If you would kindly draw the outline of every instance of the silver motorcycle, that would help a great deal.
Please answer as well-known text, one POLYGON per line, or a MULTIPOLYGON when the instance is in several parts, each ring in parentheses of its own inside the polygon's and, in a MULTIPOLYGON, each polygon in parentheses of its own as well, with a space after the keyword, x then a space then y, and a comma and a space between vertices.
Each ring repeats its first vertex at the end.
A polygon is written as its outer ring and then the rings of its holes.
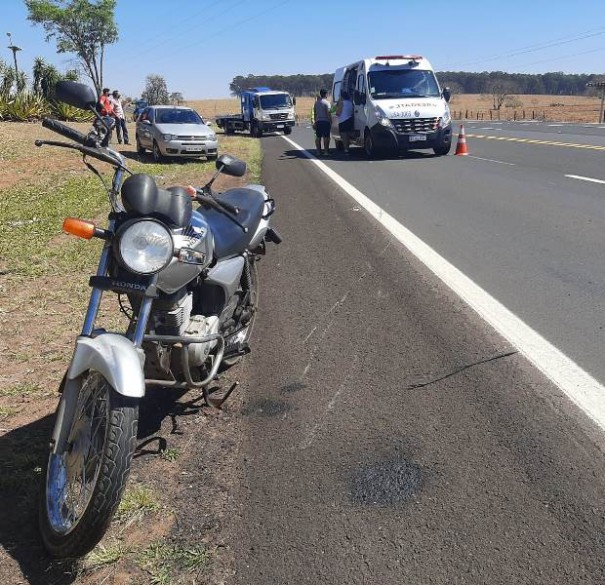
POLYGON ((43 126, 67 138, 70 142, 37 140, 35 144, 69 148, 81 152, 88 167, 99 175, 87 159, 93 158, 115 167, 112 184, 107 189, 111 207, 107 227, 102 228, 85 221, 68 217, 63 226, 66 232, 85 238, 101 238, 104 244, 96 274, 89 279, 92 291, 82 330, 77 339, 71 362, 63 379, 40 500, 39 522, 43 543, 54 557, 78 557, 90 551, 102 538, 122 497, 136 444, 139 403, 149 386, 184 389, 200 389, 209 403, 218 407, 233 389, 234 385, 217 398, 207 390, 220 371, 230 367, 249 351, 249 341, 257 311, 258 293, 257 260, 265 251, 266 242, 281 243, 281 236, 269 225, 276 204, 260 184, 215 193, 211 185, 219 175, 244 176, 246 163, 226 154, 217 158, 215 175, 203 188, 159 188, 151 176, 129 172, 120 153, 101 146, 107 129, 102 118, 95 112, 96 94, 90 87, 66 80, 55 87, 58 100, 93 112, 97 118, 88 136, 54 119, 44 119, 43 126), (117 294, 120 309, 128 318, 129 325, 123 334, 94 327, 102 296, 107 290, 117 294))

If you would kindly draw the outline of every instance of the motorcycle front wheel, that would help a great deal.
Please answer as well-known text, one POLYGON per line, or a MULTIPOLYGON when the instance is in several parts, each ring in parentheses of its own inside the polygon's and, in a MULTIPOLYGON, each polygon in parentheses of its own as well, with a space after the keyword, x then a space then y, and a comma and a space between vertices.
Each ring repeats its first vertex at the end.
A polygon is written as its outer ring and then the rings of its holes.
POLYGON ((40 492, 39 524, 43 542, 50 555, 59 558, 74 558, 86 554, 100 541, 109 525, 123 493, 136 444, 138 413, 138 402, 124 397, 117 393, 100 373, 91 371, 85 376, 80 388, 76 410, 64 449, 56 454, 50 453, 40 492))

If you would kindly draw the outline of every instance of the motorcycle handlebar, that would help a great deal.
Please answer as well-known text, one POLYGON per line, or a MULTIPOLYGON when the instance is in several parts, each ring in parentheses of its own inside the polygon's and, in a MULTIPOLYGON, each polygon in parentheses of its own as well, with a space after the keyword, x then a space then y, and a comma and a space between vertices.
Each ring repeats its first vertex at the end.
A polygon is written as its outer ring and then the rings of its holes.
POLYGON ((217 199, 213 194, 209 193, 203 188, 196 189, 198 201, 202 202, 204 197, 209 198, 213 200, 226 210, 236 215, 240 214, 239 213, 239 208, 236 207, 225 201, 221 199, 217 199))
POLYGON ((65 137, 74 141, 84 146, 89 146, 94 147, 96 143, 87 136, 76 130, 54 119, 48 118, 44 118, 42 122, 42 126, 65 137))
POLYGON ((87 146, 79 146, 72 144, 54 141, 39 140, 35 140, 36 146, 48 145, 73 149, 97 159, 101 161, 106 162, 114 166, 119 166, 125 168, 122 161, 116 158, 109 153, 101 150, 100 149, 87 146))

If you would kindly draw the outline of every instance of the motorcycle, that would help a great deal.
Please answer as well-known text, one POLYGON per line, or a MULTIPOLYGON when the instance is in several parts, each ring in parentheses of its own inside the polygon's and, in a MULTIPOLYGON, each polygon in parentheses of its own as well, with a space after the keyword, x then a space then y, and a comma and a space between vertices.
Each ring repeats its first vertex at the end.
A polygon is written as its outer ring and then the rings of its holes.
POLYGON ((40 493, 39 524, 44 546, 54 558, 77 557, 89 552, 102 538, 122 497, 136 445, 139 404, 149 386, 202 391, 207 403, 219 407, 234 388, 234 384, 218 398, 207 390, 219 373, 233 365, 247 353, 258 305, 257 263, 268 242, 279 244, 282 238, 269 223, 276 206, 262 185, 251 185, 216 193, 211 186, 221 173, 239 177, 246 173, 246 163, 226 154, 216 160, 216 172, 203 188, 158 187, 151 175, 131 173, 120 153, 101 145, 108 129, 94 109, 98 96, 89 86, 64 80, 56 85, 56 98, 77 108, 90 110, 96 117, 92 130, 86 135, 54 119, 44 118, 42 125, 71 141, 36 140, 37 146, 48 145, 79 150, 86 165, 102 179, 88 159, 92 158, 114 166, 112 185, 106 187, 111 207, 106 228, 79 219, 67 218, 62 226, 65 232, 87 239, 100 238, 104 243, 96 274, 89 279, 92 290, 81 333, 77 338, 72 358, 62 382, 48 460, 40 493), (94 327, 103 293, 109 291, 117 294, 120 310, 129 318, 125 333, 121 334, 94 327))

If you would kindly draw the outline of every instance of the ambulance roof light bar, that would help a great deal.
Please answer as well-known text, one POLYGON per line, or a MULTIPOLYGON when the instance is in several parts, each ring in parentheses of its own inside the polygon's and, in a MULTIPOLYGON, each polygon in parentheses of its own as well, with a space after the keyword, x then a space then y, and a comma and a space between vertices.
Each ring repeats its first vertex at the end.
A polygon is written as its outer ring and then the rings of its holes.
POLYGON ((387 60, 385 61, 394 60, 408 60, 408 64, 411 66, 416 66, 423 57, 419 55, 384 55, 380 56, 376 56, 374 60, 387 60))

